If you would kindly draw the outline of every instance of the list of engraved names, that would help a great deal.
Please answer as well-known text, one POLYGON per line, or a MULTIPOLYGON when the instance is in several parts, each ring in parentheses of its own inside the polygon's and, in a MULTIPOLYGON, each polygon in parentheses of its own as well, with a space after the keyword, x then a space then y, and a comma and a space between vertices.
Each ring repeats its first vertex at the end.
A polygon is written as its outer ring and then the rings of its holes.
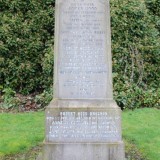
POLYGON ((98 141, 110 140, 114 141, 119 139, 119 132, 118 121, 120 120, 120 116, 109 114, 106 112, 60 112, 60 115, 50 117, 49 115, 47 118, 47 122, 49 125, 47 136, 50 141, 63 141, 63 140, 67 141, 71 139, 76 139, 80 141, 89 140, 100 140, 98 141))
POLYGON ((100 1, 97 6, 94 0, 91 0, 86 2, 82 0, 70 0, 70 3, 63 2, 60 17, 61 30, 60 30, 59 65, 58 73, 60 78, 59 83, 59 93, 61 98, 104 98, 106 94, 107 87, 106 87, 107 81, 107 76, 108 68, 107 64, 106 47, 106 25, 102 25, 105 21, 105 16, 106 8, 104 4, 100 1))

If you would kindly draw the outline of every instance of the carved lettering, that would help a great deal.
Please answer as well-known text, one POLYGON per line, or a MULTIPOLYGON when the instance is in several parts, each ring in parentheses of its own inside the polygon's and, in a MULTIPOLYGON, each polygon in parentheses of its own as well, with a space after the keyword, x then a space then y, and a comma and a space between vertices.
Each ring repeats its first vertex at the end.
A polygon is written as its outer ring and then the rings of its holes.
POLYGON ((60 140, 64 140, 66 141, 72 139, 81 140, 79 141, 88 140, 103 140, 110 139, 114 140, 119 138, 119 131, 117 122, 119 121, 120 117, 116 115, 111 115, 106 112, 60 112, 60 115, 58 116, 47 117, 47 123, 50 124, 48 133, 48 137, 50 141, 55 140, 53 141, 60 140))

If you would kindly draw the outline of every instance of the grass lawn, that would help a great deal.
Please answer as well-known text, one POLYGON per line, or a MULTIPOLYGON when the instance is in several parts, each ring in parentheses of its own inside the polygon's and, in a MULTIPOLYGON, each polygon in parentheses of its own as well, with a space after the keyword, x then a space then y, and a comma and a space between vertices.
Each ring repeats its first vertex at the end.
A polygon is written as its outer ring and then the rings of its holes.
POLYGON ((136 145, 140 152, 144 154, 142 155, 145 155, 146 159, 153 160, 160 160, 160 110, 156 109, 140 109, 132 111, 127 111, 123 112, 123 137, 129 142, 136 145))
MULTIPOLYGON (((16 114, 10 113, 1 113, 0 116, 0 159, 6 155, 20 153, 26 151, 42 142, 44 138, 44 112, 35 112, 33 113, 20 113, 16 114)), ((139 151, 150 160, 160 160, 160 110, 154 109, 139 109, 134 111, 124 111, 122 115, 123 115, 123 136, 126 140, 126 141, 136 145, 139 151)), ((126 149, 128 150, 131 145, 127 145, 126 149)), ((132 150, 132 148, 129 149, 132 150)))
POLYGON ((39 142, 42 142, 44 138, 44 113, 42 112, 36 112, 32 113, 20 113, 16 114, 8 113, 1 113, 0 116, 0 157, 2 157, 5 155, 11 154, 15 154, 15 153, 30 149, 30 148, 39 144, 39 142))

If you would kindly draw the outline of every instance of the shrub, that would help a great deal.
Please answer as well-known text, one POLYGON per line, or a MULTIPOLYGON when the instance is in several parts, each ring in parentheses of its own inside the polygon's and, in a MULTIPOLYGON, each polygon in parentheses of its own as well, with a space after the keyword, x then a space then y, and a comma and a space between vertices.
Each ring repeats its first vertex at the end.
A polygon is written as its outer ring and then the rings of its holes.
POLYGON ((1 12, 0 15, 0 52, 1 50, 0 59, 1 68, 0 77, 0 85, 2 85, 6 88, 11 88, 16 91, 25 94, 27 94, 34 91, 41 90, 48 88, 52 80, 53 69, 52 69, 51 65, 48 71, 45 63, 48 63, 48 56, 51 59, 47 65, 48 66, 53 64, 51 48, 53 44, 54 26, 54 20, 53 16, 54 10, 54 2, 50 0, 44 1, 35 1, 37 0, 27 1, 14 0, 12 1, 8 0, 2 1, 0 3, 1 12), (47 75, 45 74, 47 69, 47 75))
POLYGON ((0 102, 0 108, 3 108, 8 109, 12 107, 18 107, 18 106, 20 103, 20 99, 17 97, 15 97, 16 92, 14 91, 10 88, 6 88, 3 90, 4 94, 2 97, 3 101, 2 105, 0 102))
POLYGON ((159 31, 160 33, 160 0, 145 0, 147 8, 148 8, 150 13, 152 16, 152 20, 156 27, 159 31))
POLYGON ((159 33, 155 26, 152 22, 153 22, 153 16, 149 15, 144 1, 137 0, 131 1, 133 0, 112 0, 111 8, 111 12, 112 32, 112 41, 113 59, 114 85, 115 93, 115 97, 119 105, 123 108, 153 107, 157 105, 157 99, 155 103, 155 99, 156 95, 160 99, 159 93, 160 91, 156 89, 159 88, 160 73, 158 69, 160 65, 160 57, 159 48, 160 44, 159 33), (142 102, 147 101, 144 103, 142 102))

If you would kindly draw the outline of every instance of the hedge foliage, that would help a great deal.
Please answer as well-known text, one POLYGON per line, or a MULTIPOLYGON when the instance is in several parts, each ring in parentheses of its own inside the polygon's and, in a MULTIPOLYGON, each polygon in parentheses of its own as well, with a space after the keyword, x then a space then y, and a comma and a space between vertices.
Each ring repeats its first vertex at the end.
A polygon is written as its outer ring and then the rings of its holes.
POLYGON ((158 19, 158 15, 152 14, 154 9, 156 14, 157 6, 153 4, 158 3, 159 0, 145 0, 147 1, 139 0, 120 0, 112 0, 111 10, 112 14, 112 20, 111 18, 112 26, 112 40, 113 62, 114 82, 115 96, 119 105, 123 108, 154 107, 160 107, 160 89, 158 89, 160 86, 160 73, 159 69, 160 63, 160 34, 156 23, 155 22, 155 15, 158 19), (151 4, 153 5, 150 9, 151 4))
POLYGON ((1 12, 0 13, 0 61, 1 67, 0 78, 0 82, 4 88, 9 87, 18 92, 25 94, 27 94, 34 91, 41 90, 49 86, 52 82, 52 78, 53 68, 52 70, 53 62, 53 49, 54 23, 54 4, 52 0, 39 1, 35 0, 28 0, 24 1, 18 0, 2 0, 0 3, 1 12))
MULTIPOLYGON (((115 97, 119 105, 123 108, 156 107, 159 107, 160 103, 160 78, 160 73, 159 69, 160 63, 160 12, 160 0, 111 0, 111 16, 112 38, 113 64, 114 90, 115 97)), ((46 90, 52 86, 53 76, 53 62, 54 16, 54 10, 55 2, 52 0, 39 1, 35 0, 28 0, 24 1, 18 0, 0 0, 0 6, 1 10, 0 15, 0 69, 1 67, 0 76, 0 88, 5 92, 7 87, 18 93, 27 94, 35 92, 46 92, 46 90)))

